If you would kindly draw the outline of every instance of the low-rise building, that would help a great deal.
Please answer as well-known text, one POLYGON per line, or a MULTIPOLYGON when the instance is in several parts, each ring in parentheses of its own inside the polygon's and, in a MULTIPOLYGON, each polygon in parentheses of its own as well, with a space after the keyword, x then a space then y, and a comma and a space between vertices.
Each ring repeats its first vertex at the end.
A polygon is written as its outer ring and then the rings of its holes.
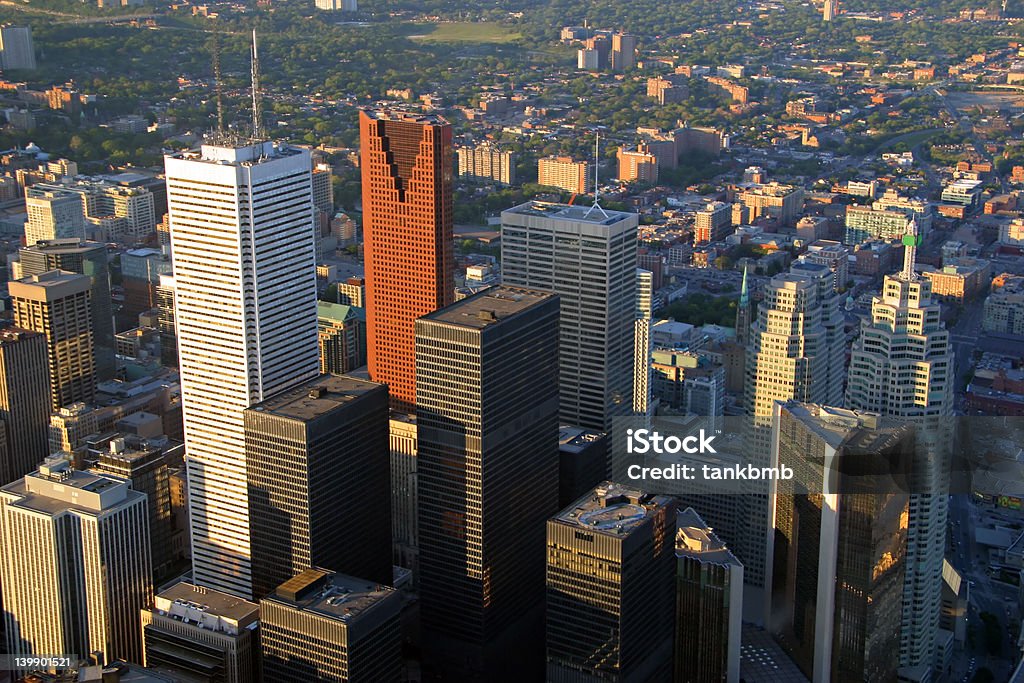
POLYGON ((942 300, 963 303, 986 291, 991 281, 991 263, 982 259, 972 259, 962 258, 953 260, 948 264, 939 269, 928 267, 922 267, 922 275, 931 281, 933 296, 942 300))

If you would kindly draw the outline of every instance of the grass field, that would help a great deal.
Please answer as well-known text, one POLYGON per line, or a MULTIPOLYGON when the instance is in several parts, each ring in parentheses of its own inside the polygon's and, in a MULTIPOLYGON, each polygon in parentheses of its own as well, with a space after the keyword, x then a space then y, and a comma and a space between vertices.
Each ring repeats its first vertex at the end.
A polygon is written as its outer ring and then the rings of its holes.
POLYGON ((451 22, 434 24, 414 24, 412 34, 409 38, 425 42, 444 43, 480 43, 503 44, 513 42, 521 38, 520 34, 500 24, 491 22, 451 22))

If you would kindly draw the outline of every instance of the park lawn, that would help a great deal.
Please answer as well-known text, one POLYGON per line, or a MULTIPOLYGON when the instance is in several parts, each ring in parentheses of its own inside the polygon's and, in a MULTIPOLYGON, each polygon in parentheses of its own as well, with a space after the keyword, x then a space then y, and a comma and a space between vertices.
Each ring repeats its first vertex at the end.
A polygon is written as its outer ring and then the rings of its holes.
POLYGON ((514 42, 522 37, 520 33, 498 23, 492 22, 447 22, 434 24, 415 24, 416 34, 408 37, 422 42, 445 43, 483 43, 502 44, 514 42))

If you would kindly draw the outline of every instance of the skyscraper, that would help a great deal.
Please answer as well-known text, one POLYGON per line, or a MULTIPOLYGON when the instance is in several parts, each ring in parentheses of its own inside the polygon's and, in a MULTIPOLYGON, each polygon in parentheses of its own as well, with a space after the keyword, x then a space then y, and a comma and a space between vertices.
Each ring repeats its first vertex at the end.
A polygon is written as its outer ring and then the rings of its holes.
POLYGON ((312 567, 286 582, 260 601, 260 609, 264 680, 280 683, 306 683, 313 681, 344 683, 398 681, 402 678, 401 665, 402 632, 399 621, 402 599, 397 591, 374 582, 312 567))
POLYGON ((42 333, 46 336, 50 382, 51 406, 53 410, 74 402, 93 402, 97 378, 96 374, 90 292, 92 284, 89 277, 59 270, 54 270, 8 283, 8 287, 12 300, 15 324, 20 327, 42 333))
MULTIPOLYGON (((755 466, 771 466, 770 431, 773 407, 776 401, 798 400, 833 405, 841 404, 844 373, 845 341, 842 316, 832 284, 832 274, 826 266, 808 263, 795 263, 789 272, 775 276, 768 284, 750 330, 746 366, 747 380, 745 389, 748 414, 752 421, 747 450, 749 458, 755 466)), ((734 548, 744 565, 744 578, 748 587, 744 602, 747 618, 759 622, 767 617, 770 579, 771 537, 769 483, 751 482, 751 494, 740 497, 740 504, 747 506, 746 540, 734 548)))
POLYGON ((674 539, 677 509, 672 497, 655 495, 607 481, 547 521, 547 611, 546 680, 555 683, 595 680, 619 682, 670 680, 672 666, 675 570, 674 539))
POLYGON ((194 582, 248 599, 252 593, 243 411, 250 406, 319 374, 311 171, 309 152, 268 142, 204 144, 201 149, 165 157, 175 290, 176 322, 186 446, 194 582))
POLYGON ((15 277, 19 279, 53 270, 61 270, 88 276, 91 282, 90 301, 94 334, 97 379, 101 381, 113 379, 116 369, 114 330, 107 250, 105 245, 73 238, 47 240, 30 244, 19 251, 18 261, 13 264, 15 277))
POLYGON ((264 596, 292 577, 313 566, 325 566, 387 585, 393 584, 391 554, 390 465, 388 455, 388 412, 387 389, 383 385, 347 376, 325 375, 266 399, 245 411, 246 466, 248 470, 253 587, 255 596, 264 596))
POLYGON ((98 651, 107 662, 117 658, 140 662, 142 652, 138 611, 150 604, 153 596, 146 502, 145 495, 117 480, 74 470, 66 459, 56 457, 48 459, 36 472, 0 488, 0 539, 2 543, 0 570, 9 654, 21 655, 69 653, 84 655, 98 651))
POLYGON ((85 222, 82 197, 77 193, 63 189, 30 187, 25 189, 27 220, 25 227, 25 239, 27 245, 32 245, 39 241, 63 238, 86 239, 85 222))
POLYGON ((430 666, 452 680, 471 680, 516 671, 530 681, 537 677, 528 653, 540 651, 539 625, 543 591, 543 521, 557 510, 559 449, 557 338, 559 307, 557 295, 503 286, 482 291, 416 321, 416 361, 421 612, 430 666))
POLYGON ((775 581, 772 622, 781 642, 813 683, 897 680, 907 538, 909 494, 897 491, 887 473, 904 471, 914 456, 914 429, 905 424, 851 411, 795 402, 776 404, 772 442, 779 461, 789 464, 797 473, 793 481, 780 481, 776 505, 775 581), (803 492, 792 485, 797 480, 808 487, 803 492))
POLYGON ((675 682, 709 683, 714 682, 739 683, 743 582, 743 566, 692 507, 678 513, 675 551, 677 560, 676 599, 676 629, 674 655, 675 682))
POLYGON ((31 27, 22 27, 6 25, 0 27, 0 68, 7 70, 27 69, 31 70, 36 68, 36 60, 32 36, 31 27))
POLYGON ((648 416, 652 410, 651 401, 651 330, 653 314, 654 284, 654 273, 638 267, 636 271, 637 285, 637 297, 634 350, 633 413, 637 415, 648 416))
POLYGON ((410 412, 415 402, 414 320, 452 302, 454 295, 453 216, 452 191, 453 175, 451 127, 442 117, 382 111, 361 111, 360 119, 364 249, 366 274, 368 365, 371 379, 388 385, 392 406, 410 412))
POLYGON ((502 212, 502 280, 505 285, 556 292, 561 300, 559 368, 560 412, 562 422, 601 431, 609 431, 613 417, 629 415, 632 411, 635 344, 637 214, 532 201, 502 212))
POLYGON ((943 466, 945 450, 953 438, 950 432, 953 406, 954 360, 949 334, 941 322, 941 307, 931 299, 931 282, 915 273, 916 250, 920 243, 915 221, 909 223, 904 239, 904 267, 900 273, 884 277, 881 294, 872 299, 871 318, 862 321, 860 335, 852 347, 845 407, 899 418, 917 426, 919 456, 930 465, 924 469, 926 490, 911 497, 904 616, 900 657, 905 666, 931 665, 936 656, 935 639, 940 611, 942 571, 948 510, 947 506, 948 476, 943 466))
POLYGON ((0 461, 0 485, 9 483, 33 471, 50 452, 48 446, 48 429, 51 404, 49 389, 49 370, 46 337, 42 333, 16 328, 0 329, 0 427, 4 432, 5 453, 0 461))

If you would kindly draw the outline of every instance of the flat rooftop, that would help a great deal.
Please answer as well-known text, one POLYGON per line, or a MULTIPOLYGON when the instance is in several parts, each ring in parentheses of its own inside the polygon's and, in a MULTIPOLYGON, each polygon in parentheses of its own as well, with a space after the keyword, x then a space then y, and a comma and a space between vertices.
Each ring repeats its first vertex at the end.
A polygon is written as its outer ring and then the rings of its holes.
POLYGON ((566 425, 562 425, 559 429, 559 448, 560 452, 578 453, 582 452, 594 443, 599 442, 607 437, 605 433, 584 428, 566 425))
POLYGON ((445 125, 449 122, 441 116, 434 114, 397 110, 387 109, 364 109, 363 112, 367 117, 374 120, 404 122, 411 123, 435 125, 445 125))
POLYGON ((182 581, 155 595, 157 600, 191 606, 217 616, 239 622, 258 611, 257 604, 232 595, 208 588, 197 586, 188 582, 182 581))
POLYGON ((424 316, 420 319, 476 329, 481 329, 514 315, 518 314, 555 297, 554 293, 506 286, 494 286, 424 316))
POLYGON ((356 399, 380 390, 383 385, 359 378, 346 375, 324 375, 318 378, 281 393, 253 406, 247 410, 272 414, 284 418, 305 421, 312 420, 356 399))
POLYGON ((338 573, 333 573, 320 569, 309 569, 282 584, 268 597, 305 611, 311 612, 335 618, 344 622, 356 619, 388 598, 397 598, 397 592, 389 587, 362 579, 338 573))
POLYGON ((837 449, 841 447, 862 452, 878 452, 891 445, 910 432, 912 427, 899 426, 874 414, 858 412, 846 409, 820 406, 795 402, 787 402, 783 407, 831 446, 837 449))
POLYGON ((45 336, 41 333, 16 327, 9 327, 0 329, 0 348, 6 344, 13 344, 37 336, 45 336))
POLYGON ((625 535, 639 526, 659 509, 671 502, 671 496, 650 494, 639 489, 606 481, 557 515, 554 520, 613 536, 625 535))
POLYGON ((282 158, 302 154, 306 150, 265 140, 254 140, 237 137, 221 140, 209 140, 202 143, 199 150, 194 149, 176 153, 165 157, 169 159, 192 161, 221 165, 252 166, 282 158))
POLYGON ((637 214, 604 209, 604 210, 585 205, 575 206, 557 203, 538 201, 530 201, 503 211, 502 214, 508 214, 541 217, 562 220, 576 221, 590 223, 597 225, 611 225, 625 220, 636 219, 637 214))
POLYGON ((704 563, 741 566, 740 562, 692 507, 677 513, 676 557, 688 557, 696 559, 704 563))

